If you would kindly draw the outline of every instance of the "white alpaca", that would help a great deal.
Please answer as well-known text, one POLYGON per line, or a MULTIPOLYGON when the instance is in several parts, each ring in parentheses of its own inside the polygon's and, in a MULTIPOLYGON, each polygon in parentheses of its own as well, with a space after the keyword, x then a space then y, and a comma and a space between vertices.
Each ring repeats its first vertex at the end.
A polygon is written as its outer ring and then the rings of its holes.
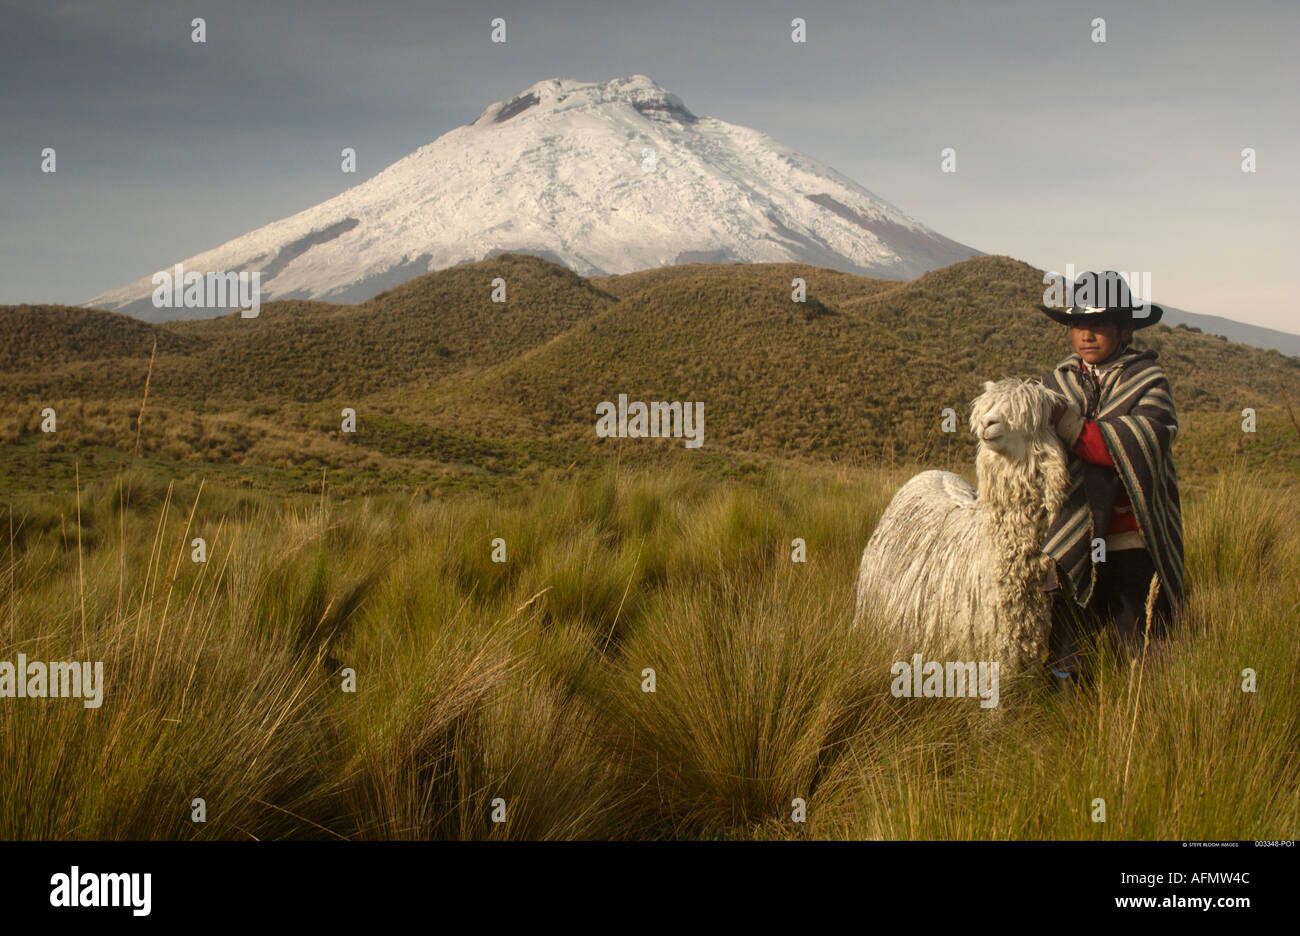
POLYGON ((1046 660, 1051 623, 1050 597, 1040 590, 1051 560, 1040 550, 1049 525, 1067 495, 1068 475, 1064 449, 1051 420, 1052 407, 1064 398, 1036 381, 1005 380, 984 382, 985 392, 973 401, 969 425, 979 440, 976 461, 977 490, 955 473, 932 470, 917 474, 894 495, 863 553, 857 583, 854 628, 865 620, 899 631, 900 649, 917 650, 925 646, 951 660, 997 662, 1004 677, 1014 675, 1046 660))

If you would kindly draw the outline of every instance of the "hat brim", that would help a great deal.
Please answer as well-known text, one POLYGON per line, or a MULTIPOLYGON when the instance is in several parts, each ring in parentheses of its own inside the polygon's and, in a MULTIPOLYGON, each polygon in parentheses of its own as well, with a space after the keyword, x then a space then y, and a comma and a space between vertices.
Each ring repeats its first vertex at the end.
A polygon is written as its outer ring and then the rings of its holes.
POLYGON ((1112 322, 1125 326, 1130 325, 1136 329, 1141 329, 1156 324, 1163 316, 1163 308, 1152 303, 1143 315, 1134 315, 1134 310, 1109 309, 1099 312, 1068 311, 1064 309, 1048 307, 1040 304, 1038 309, 1060 324, 1073 326, 1112 322))

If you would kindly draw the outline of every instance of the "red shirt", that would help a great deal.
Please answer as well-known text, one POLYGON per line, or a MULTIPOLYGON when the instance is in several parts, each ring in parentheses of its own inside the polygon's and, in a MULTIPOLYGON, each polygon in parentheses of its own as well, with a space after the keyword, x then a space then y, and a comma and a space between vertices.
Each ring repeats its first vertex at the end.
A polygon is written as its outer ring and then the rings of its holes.
MULTIPOLYGON (((1097 423, 1092 420, 1085 420, 1082 429, 1074 447, 1075 453, 1081 458, 1091 463, 1114 468, 1115 464, 1107 449, 1097 423)), ((1108 533, 1113 534, 1130 531, 1138 531, 1139 527, 1130 500, 1124 487, 1121 483, 1115 502, 1108 533)))

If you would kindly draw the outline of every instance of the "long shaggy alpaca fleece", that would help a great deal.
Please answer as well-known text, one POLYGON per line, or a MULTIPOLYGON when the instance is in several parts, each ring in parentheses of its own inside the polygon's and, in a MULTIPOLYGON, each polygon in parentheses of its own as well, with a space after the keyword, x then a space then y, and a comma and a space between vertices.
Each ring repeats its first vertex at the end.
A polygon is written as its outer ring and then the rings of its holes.
POLYGON ((972 403, 970 426, 979 439, 976 463, 978 491, 957 474, 932 470, 916 475, 896 493, 864 550, 858 576, 854 628, 866 621, 898 632, 900 659, 924 646, 952 660, 998 662, 1001 674, 1011 677, 1045 661, 1051 625, 1051 598, 1040 590, 1051 561, 1040 549, 1049 525, 1065 498, 1069 478, 1065 452, 1051 420, 1052 409, 1063 397, 1038 382, 1009 379, 984 384, 985 392, 972 403))

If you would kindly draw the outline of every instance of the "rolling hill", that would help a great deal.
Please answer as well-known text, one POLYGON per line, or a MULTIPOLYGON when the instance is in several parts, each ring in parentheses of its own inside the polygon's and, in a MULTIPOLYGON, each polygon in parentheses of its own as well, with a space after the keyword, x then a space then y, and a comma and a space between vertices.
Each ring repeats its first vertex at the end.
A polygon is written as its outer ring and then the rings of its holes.
MULTIPOLYGON (((0 376, 6 485, 38 484, 50 465, 84 461, 86 470, 116 465, 134 450, 137 416, 155 336, 158 342, 140 442, 142 458, 173 466, 217 466, 254 484, 307 484, 325 468, 362 485, 416 480, 436 484, 513 477, 616 457, 698 457, 724 465, 759 458, 960 463, 974 450, 964 415, 986 378, 1041 376, 1069 353, 1065 330, 1034 310, 1042 291, 1042 272, 1009 257, 977 257, 900 283, 799 264, 692 264, 589 279, 538 257, 508 254, 424 275, 351 307, 300 300, 267 303, 257 319, 225 318, 151 325, 101 310, 10 306, 1 312, 12 335, 0 376), (602 440, 595 435, 596 404, 622 394, 641 401, 702 401, 706 407, 705 446, 689 454, 678 440, 602 440), (49 405, 61 414, 58 434, 41 434, 38 414, 49 405), (949 406, 958 413, 958 433, 940 432, 940 413, 949 406), (358 412, 355 434, 339 432, 342 408, 358 412), (791 301, 795 278, 806 281, 807 301, 791 301), (494 302, 492 283, 498 277, 506 283, 506 302, 494 302)), ((1207 471, 1230 454, 1279 470, 1295 471, 1300 450, 1280 392, 1300 403, 1300 360, 1164 324, 1138 332, 1137 345, 1156 349, 1169 376, 1183 426, 1176 452, 1207 471), (1259 411, 1258 433, 1241 432, 1241 410, 1259 411)))

